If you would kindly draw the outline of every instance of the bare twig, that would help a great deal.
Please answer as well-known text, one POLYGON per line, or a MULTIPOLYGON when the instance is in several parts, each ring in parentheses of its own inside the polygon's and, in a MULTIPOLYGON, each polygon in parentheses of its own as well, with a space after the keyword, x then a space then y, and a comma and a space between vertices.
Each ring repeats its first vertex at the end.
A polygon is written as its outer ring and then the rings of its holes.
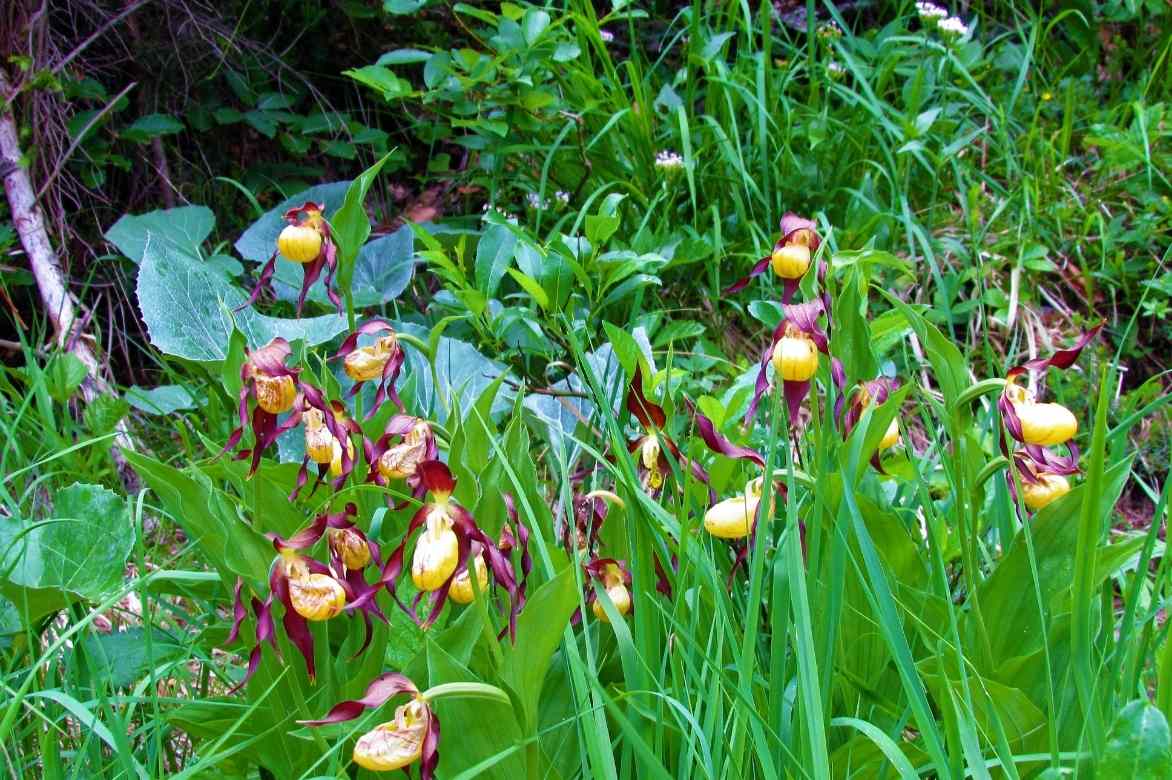
MULTIPOLYGON (((0 157, 0 162, 9 164, 9 173, 3 180, 12 217, 38 288, 44 309, 53 327, 58 346, 76 356, 87 369, 88 377, 81 387, 82 396, 87 403, 114 391, 102 376, 102 368, 87 338, 82 336, 85 323, 77 320, 75 302, 69 291, 55 251, 49 239, 41 209, 36 199, 28 172, 20 164, 23 154, 20 146, 17 125, 12 110, 12 89, 5 71, 0 69, 0 157)), ((115 447, 111 452, 127 488, 137 487, 137 479, 118 449, 135 449, 124 420, 120 420, 116 427, 115 447)))

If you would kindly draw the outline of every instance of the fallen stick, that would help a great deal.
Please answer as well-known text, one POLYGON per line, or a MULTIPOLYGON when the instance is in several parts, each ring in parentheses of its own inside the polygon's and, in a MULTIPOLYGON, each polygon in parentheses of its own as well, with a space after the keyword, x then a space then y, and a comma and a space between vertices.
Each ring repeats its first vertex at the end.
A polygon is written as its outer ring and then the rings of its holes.
MULTIPOLYGON (((85 323, 78 323, 74 300, 67 287, 58 258, 46 231, 44 218, 27 171, 21 164, 22 157, 17 126, 13 112, 14 91, 5 71, 0 68, 0 172, 4 173, 4 185, 12 218, 35 280, 44 310, 53 327, 58 347, 74 355, 86 367, 87 377, 80 387, 83 399, 88 404, 101 395, 114 395, 115 391, 103 376, 101 365, 91 345, 92 337, 83 332, 85 323)), ((136 449, 124 418, 115 425, 116 438, 111 453, 125 487, 130 491, 137 491, 139 480, 121 453, 121 449, 136 449)))

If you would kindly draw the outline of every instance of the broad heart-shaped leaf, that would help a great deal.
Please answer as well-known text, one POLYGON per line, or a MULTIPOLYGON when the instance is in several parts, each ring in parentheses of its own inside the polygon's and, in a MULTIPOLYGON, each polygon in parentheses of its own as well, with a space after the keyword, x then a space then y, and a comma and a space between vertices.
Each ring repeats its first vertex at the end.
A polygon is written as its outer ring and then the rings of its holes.
POLYGON ((186 206, 165 210, 158 210, 139 215, 123 215, 103 236, 128 258, 137 264, 142 262, 148 242, 161 242, 179 251, 197 258, 201 256, 201 246, 213 230, 215 218, 211 210, 203 206, 186 206))
POLYGON ((1139 780, 1167 780, 1172 777, 1172 738, 1166 718, 1160 710, 1144 701, 1138 700, 1127 704, 1119 714, 1111 729, 1106 747, 1096 769, 1096 776, 1103 778, 1123 778, 1139 780))
MULTIPOLYGON (((362 307, 375 306, 395 300, 410 284, 415 268, 414 234, 409 226, 404 225, 391 234, 374 239, 363 247, 356 262, 351 287, 355 306, 362 307)), ((278 299, 291 302, 296 300, 302 285, 304 267, 298 264, 278 261, 272 285, 278 299)), ((309 291, 308 299, 331 307, 323 285, 315 284, 309 291)))
POLYGON ((509 226, 502 224, 493 224, 486 228, 477 246, 475 264, 476 288, 490 298, 494 295, 506 271, 512 263, 516 252, 517 238, 509 226))
MULTIPOLYGON (((412 385, 415 404, 407 403, 413 414, 428 417, 442 423, 447 420, 452 408, 470 409, 494 380, 506 370, 506 366, 480 353, 472 344, 444 336, 439 339, 435 363, 438 392, 427 358, 411 346, 406 348, 407 359, 399 386, 405 388, 412 385)), ((421 326, 405 322, 393 322, 395 329, 427 341, 429 332, 421 326)), ((497 394, 492 407, 493 416, 501 415, 510 408, 512 400, 511 393, 502 392, 497 394)))
POLYGON ((10 519, 0 523, 0 592, 14 604, 20 613, 34 619, 61 608, 77 598, 98 601, 116 592, 121 582, 126 561, 134 545, 135 535, 124 498, 100 486, 75 483, 54 493, 51 518, 37 522, 10 519))
POLYGON ((222 276, 187 255, 160 244, 150 243, 147 248, 139 273, 137 292, 140 307, 152 344, 164 353, 196 361, 220 361, 226 357, 233 328, 232 318, 252 348, 262 346, 278 335, 290 341, 301 340, 311 346, 327 341, 346 329, 346 318, 336 314, 310 318, 286 319, 263 315, 248 307, 231 314, 248 299, 245 293, 222 276))
POLYGON ((290 209, 301 205, 309 201, 325 205, 324 215, 329 221, 342 205, 350 185, 350 181, 339 181, 315 186, 291 197, 282 202, 275 208, 267 212, 247 229, 236 242, 235 247, 241 258, 255 262, 266 262, 275 251, 278 236, 286 225, 283 215, 290 209))

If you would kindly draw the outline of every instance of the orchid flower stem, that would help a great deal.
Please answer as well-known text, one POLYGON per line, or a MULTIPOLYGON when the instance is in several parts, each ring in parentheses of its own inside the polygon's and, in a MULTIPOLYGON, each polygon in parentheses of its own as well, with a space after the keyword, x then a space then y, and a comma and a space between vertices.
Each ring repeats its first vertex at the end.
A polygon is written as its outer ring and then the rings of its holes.
POLYGON ((424 355, 427 360, 430 371, 436 398, 441 405, 447 410, 447 401, 441 391, 441 385, 439 381, 438 370, 435 363, 437 354, 426 342, 410 334, 400 332, 396 334, 400 342, 410 345, 424 355))
POLYGON ((422 693, 422 698, 429 703, 445 697, 473 699, 487 699, 511 706, 512 702, 504 691, 498 687, 482 683, 470 682, 443 683, 432 687, 422 693))
POLYGON ((1009 465, 1008 459, 1004 456, 999 456, 987 464, 981 471, 976 478, 975 483, 975 487, 979 487, 985 483, 988 479, 1002 470, 1009 465))
POLYGON ((430 362, 435 358, 428 344, 421 339, 408 333, 396 332, 397 339, 402 343, 409 344, 424 355, 430 362))
POLYGON ((959 408, 969 403, 978 397, 984 395, 1002 391, 1007 383, 1004 378, 996 377, 983 380, 972 385, 967 388, 957 396, 954 407, 959 408))

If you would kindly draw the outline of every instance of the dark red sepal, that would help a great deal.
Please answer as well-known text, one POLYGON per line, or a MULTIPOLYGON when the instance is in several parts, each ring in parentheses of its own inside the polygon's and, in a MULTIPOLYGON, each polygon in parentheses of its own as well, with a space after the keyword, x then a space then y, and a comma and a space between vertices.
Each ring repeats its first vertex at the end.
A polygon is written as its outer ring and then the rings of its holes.
POLYGON ((369 684, 363 697, 355 700, 349 700, 338 703, 321 719, 296 721, 301 725, 316 727, 349 721, 359 717, 365 709, 379 707, 398 694, 407 693, 414 695, 419 693, 418 689, 410 679, 399 673, 390 672, 380 675, 369 684))

